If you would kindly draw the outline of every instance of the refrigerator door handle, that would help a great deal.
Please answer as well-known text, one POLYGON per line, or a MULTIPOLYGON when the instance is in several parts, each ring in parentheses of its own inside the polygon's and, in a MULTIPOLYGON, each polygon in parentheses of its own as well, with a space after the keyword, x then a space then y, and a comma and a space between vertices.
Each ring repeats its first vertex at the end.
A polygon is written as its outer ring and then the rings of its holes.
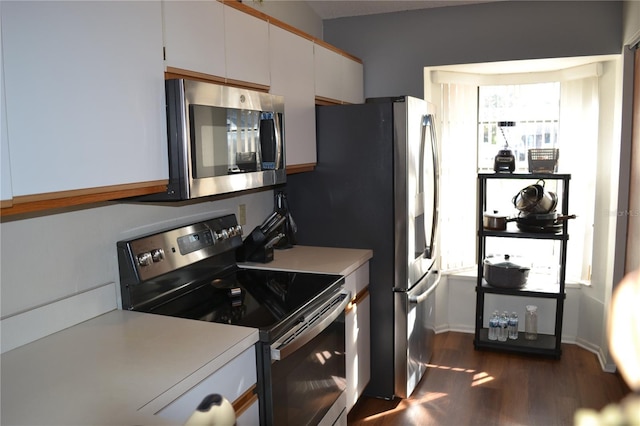
POLYGON ((439 160, 437 147, 438 147, 434 120, 435 118, 433 114, 429 114, 429 121, 431 136, 433 167, 434 191, 433 202, 433 217, 431 238, 431 242, 429 249, 428 257, 432 259, 435 255, 435 248, 437 231, 439 220, 439 213, 438 209, 439 201, 439 160))
MULTIPOLYGON (((429 127, 431 143, 431 147, 433 174, 433 195, 432 218, 431 235, 426 235, 426 226, 423 231, 425 234, 425 241, 429 241, 429 245, 426 247, 424 255, 427 258, 433 258, 436 252, 435 247, 438 223, 439 218, 438 214, 439 194, 439 161, 437 147, 437 143, 434 120, 435 118, 433 114, 427 114, 423 116, 422 125, 423 127, 420 153, 419 178, 419 192, 424 193, 424 155, 426 148, 426 128, 429 127)), ((425 205, 425 211, 427 210, 425 205)))
POLYGON ((435 281, 427 290, 423 292, 418 295, 409 295, 408 299, 410 303, 416 304, 420 304, 430 296, 434 292, 436 288, 439 284, 441 278, 440 274, 436 272, 437 276, 435 281))

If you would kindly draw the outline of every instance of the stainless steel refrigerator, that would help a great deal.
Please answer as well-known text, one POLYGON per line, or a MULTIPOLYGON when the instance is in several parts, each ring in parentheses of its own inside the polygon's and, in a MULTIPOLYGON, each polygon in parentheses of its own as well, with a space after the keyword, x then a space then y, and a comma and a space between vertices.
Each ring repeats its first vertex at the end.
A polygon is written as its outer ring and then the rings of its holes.
POLYGON ((365 390, 366 395, 385 398, 409 396, 426 371, 426 366, 432 354, 435 331, 435 293, 439 280, 437 265, 438 197, 438 146, 436 138, 434 106, 420 99, 405 96, 393 98, 373 98, 363 104, 316 107, 317 148, 317 165, 314 171, 289 175, 287 179, 286 192, 291 213, 297 226, 297 244, 372 249, 374 253, 370 263, 371 331, 371 379, 365 390))

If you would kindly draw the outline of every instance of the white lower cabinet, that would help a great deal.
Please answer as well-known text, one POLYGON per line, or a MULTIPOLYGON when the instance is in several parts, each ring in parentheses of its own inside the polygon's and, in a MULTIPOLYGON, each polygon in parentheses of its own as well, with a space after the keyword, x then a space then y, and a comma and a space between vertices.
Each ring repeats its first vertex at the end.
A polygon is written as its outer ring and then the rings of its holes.
POLYGON ((348 306, 345 320, 346 324, 346 343, 345 348, 346 352, 347 406, 347 413, 359 399, 370 378, 370 297, 368 292, 369 278, 369 263, 367 262, 345 278, 345 288, 352 292, 353 302, 348 306))
MULTIPOLYGON (((185 393, 156 414, 161 417, 177 424, 184 424, 193 413, 205 397, 210 394, 218 394, 224 397, 232 403, 256 386, 257 380, 255 346, 248 349, 185 393)), ((245 410, 241 413, 237 413, 237 426, 255 426, 259 424, 258 398, 245 410)))

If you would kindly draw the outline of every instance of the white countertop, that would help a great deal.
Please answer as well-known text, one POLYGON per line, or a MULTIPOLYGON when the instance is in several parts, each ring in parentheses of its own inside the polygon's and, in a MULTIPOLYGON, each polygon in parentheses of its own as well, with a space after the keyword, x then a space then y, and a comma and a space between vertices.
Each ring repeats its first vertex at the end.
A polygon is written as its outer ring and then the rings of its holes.
POLYGON ((5 353, 1 357, 1 392, 2 398, 1 425, 129 425, 170 424, 153 414, 259 341, 256 329, 126 311, 116 310, 5 353))
MULTIPOLYGON (((154 414, 256 343, 259 339, 257 329, 127 311, 115 310, 4 353, 0 358, 2 403, 0 425, 167 425, 171 423, 154 414)), ((296 246, 290 249, 275 251, 273 261, 269 263, 243 263, 241 267, 348 275, 370 260, 373 254, 371 250, 357 249, 296 246)))
POLYGON ((325 247, 316 247, 296 245, 289 249, 279 250, 274 250, 274 260, 268 263, 245 262, 238 265, 249 268, 255 268, 275 270, 283 270, 301 272, 312 272, 343 275, 348 275, 372 258, 373 254, 372 250, 366 249, 335 248, 325 247))

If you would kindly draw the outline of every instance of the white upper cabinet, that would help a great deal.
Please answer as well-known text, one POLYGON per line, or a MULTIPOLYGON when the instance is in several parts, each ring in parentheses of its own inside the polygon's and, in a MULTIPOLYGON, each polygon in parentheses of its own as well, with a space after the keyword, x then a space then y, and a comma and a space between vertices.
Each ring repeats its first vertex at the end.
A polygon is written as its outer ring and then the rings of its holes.
MULTIPOLYGON (((0 121, 0 201, 12 200, 11 174, 11 170, 9 154, 9 149, 7 129, 6 116, 5 90, 4 83, 4 77, 2 61, 2 40, 1 36, 2 32, 0 26, 0 121)), ((2 2, 0 2, 0 18, 2 15, 2 2)))
POLYGON ((314 54, 312 41, 292 33, 277 26, 271 25, 269 29, 271 82, 271 93, 284 96, 285 100, 285 128, 286 160, 287 166, 299 164, 311 164, 316 163, 315 114, 314 65, 314 54))
POLYGON ((165 64, 170 67, 199 72, 215 76, 225 77, 226 73, 225 64, 225 33, 223 4, 217 1, 168 0, 163 2, 164 43, 165 49, 165 64))
POLYGON ((253 83, 266 86, 270 86, 269 63, 269 24, 265 21, 228 6, 224 6, 226 78, 230 79, 253 83))
POLYGON ((364 102, 363 64, 359 62, 343 56, 344 78, 344 95, 342 100, 346 102, 355 104, 364 102))
POLYGON ((362 64, 321 45, 315 43, 314 47, 315 69, 315 91, 317 96, 323 97, 350 103, 360 103, 364 101, 363 92, 363 68, 362 64))
POLYGON ((118 1, 39 2, 18 1, 2 3, 2 34, 7 124, 9 139, 12 190, 14 196, 45 193, 162 180, 168 179, 162 47, 162 26, 161 5, 159 1, 122 2, 118 1))

